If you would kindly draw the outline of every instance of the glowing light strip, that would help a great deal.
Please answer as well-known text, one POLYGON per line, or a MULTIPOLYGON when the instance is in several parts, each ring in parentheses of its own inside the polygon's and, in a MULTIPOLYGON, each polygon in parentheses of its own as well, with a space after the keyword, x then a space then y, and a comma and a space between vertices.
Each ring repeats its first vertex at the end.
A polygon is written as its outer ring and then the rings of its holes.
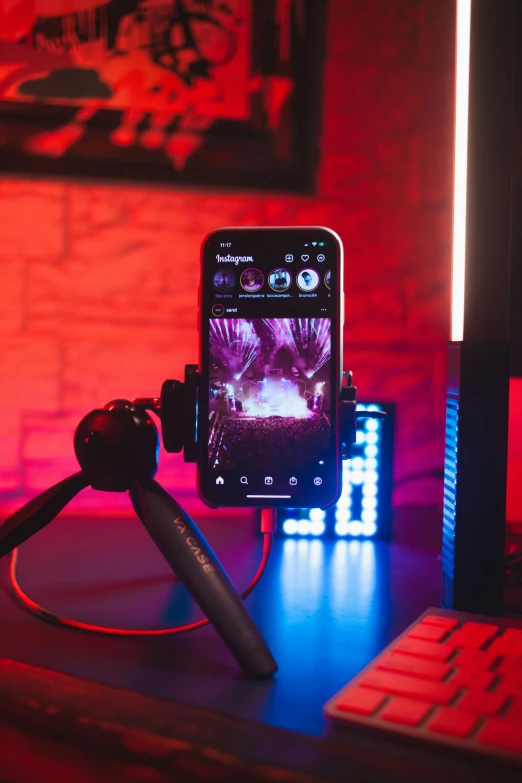
POLYGON ((466 203, 468 135, 469 81, 471 0, 457 0, 456 39, 455 115, 454 185, 453 216, 452 285, 451 322, 451 341, 463 341, 464 328, 465 257, 466 243, 466 203))

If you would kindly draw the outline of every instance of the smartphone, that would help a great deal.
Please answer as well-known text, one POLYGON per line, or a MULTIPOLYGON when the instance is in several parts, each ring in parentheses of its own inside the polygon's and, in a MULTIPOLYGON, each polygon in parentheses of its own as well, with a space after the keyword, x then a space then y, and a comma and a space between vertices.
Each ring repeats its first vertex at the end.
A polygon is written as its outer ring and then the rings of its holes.
POLYGON ((343 307, 343 248, 338 234, 324 227, 222 228, 209 234, 202 243, 199 300, 200 371, 201 379, 198 402, 198 485, 200 497, 210 506, 324 508, 337 502, 341 489, 341 452, 338 426, 341 382, 343 307))

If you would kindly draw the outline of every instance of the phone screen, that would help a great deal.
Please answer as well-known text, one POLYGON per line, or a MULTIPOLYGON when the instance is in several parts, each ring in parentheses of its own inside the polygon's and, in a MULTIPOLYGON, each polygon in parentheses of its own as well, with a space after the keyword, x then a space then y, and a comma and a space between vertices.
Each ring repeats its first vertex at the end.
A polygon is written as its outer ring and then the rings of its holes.
POLYGON ((342 245, 337 235, 325 228, 288 228, 280 229, 221 229, 208 236, 203 243, 200 294, 200 371, 203 379, 199 397, 198 432, 200 447, 198 482, 202 498, 214 506, 243 506, 324 507, 339 499, 341 462, 337 422, 341 381, 342 287, 342 245))

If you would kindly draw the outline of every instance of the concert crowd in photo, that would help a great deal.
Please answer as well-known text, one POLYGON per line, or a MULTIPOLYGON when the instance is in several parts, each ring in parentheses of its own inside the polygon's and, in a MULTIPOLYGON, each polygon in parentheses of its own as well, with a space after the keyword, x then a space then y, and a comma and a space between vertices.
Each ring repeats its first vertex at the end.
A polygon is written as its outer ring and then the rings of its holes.
POLYGON ((217 469, 237 470, 248 464, 250 470, 284 470, 290 463, 295 470, 305 469, 317 463, 329 448, 331 434, 330 422, 331 323, 328 319, 212 319, 210 323, 209 392, 209 464, 217 469))

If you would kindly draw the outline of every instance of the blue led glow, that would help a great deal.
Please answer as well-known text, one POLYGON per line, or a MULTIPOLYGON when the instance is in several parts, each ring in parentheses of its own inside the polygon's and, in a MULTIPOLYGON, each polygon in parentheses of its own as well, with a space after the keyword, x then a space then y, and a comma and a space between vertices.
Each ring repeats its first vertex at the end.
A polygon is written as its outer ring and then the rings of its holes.
MULTIPOLYGON (((375 535, 377 531, 378 509, 379 448, 381 421, 373 419, 366 419, 363 424, 364 429, 358 429, 356 433, 356 446, 362 447, 351 460, 343 466, 343 490, 335 511, 335 533, 339 536, 370 537, 375 535), (356 503, 353 507, 351 495, 353 487, 357 488, 361 487, 356 503), (356 509, 360 510, 361 519, 352 519, 352 512, 356 509)), ((358 404, 356 410, 365 411, 378 411, 382 410, 380 406, 373 404, 367 406, 358 404)))
POLYGON ((349 529, 349 533, 354 536, 358 536, 361 535, 363 526, 362 525, 361 521, 357 520, 355 520, 349 523, 348 522, 349 529))
POLYGON ((366 537, 371 537, 375 535, 377 531, 377 525, 373 522, 364 522, 362 526, 362 535, 366 537))
POLYGON ((310 523, 310 531, 311 535, 318 537, 323 535, 326 529, 326 526, 323 520, 315 520, 310 523))
MULTIPOLYGON (((380 505, 380 490, 379 486, 381 467, 380 453, 382 432, 382 421, 374 419, 365 419, 359 422, 355 435, 356 440, 351 460, 343 461, 342 472, 342 493, 336 506, 331 512, 316 508, 312 508, 301 517, 285 520, 282 525, 282 534, 299 538, 320 537, 333 532, 339 537, 371 538, 379 533, 380 505)), ((366 405, 358 403, 356 407, 358 411, 382 411, 382 407, 375 404, 366 405)))
POLYGON ((345 522, 349 520, 351 515, 350 516, 350 512, 348 508, 340 508, 338 507, 335 512, 335 517, 337 522, 345 522))
POLYGON ((293 535, 297 534, 298 524, 297 520, 293 519, 286 519, 283 524, 283 532, 287 535, 293 535))
POLYGON ((310 534, 311 530, 310 529, 310 521, 307 519, 300 519, 297 524, 297 533, 302 536, 306 536, 310 534))

